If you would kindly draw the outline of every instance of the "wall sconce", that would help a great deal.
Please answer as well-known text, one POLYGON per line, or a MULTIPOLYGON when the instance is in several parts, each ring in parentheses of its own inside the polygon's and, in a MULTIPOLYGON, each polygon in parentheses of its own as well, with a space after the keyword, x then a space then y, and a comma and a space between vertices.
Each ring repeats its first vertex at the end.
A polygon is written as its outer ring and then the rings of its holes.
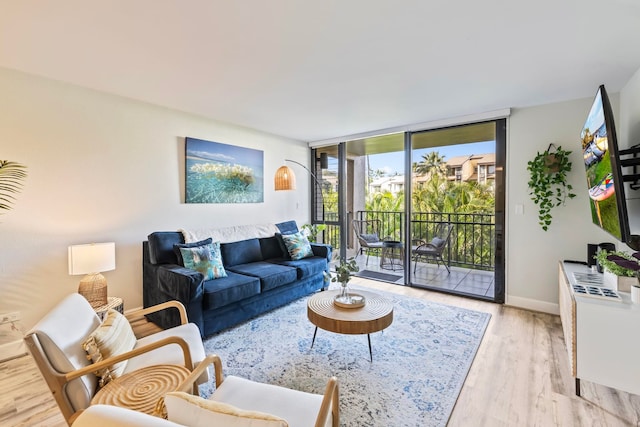
POLYGON ((115 269, 115 242, 97 243, 68 246, 68 259, 69 275, 76 275, 85 274, 79 284, 78 293, 85 297, 94 308, 99 307, 108 303, 107 292, 107 283, 106 279, 100 272, 110 271, 115 269))

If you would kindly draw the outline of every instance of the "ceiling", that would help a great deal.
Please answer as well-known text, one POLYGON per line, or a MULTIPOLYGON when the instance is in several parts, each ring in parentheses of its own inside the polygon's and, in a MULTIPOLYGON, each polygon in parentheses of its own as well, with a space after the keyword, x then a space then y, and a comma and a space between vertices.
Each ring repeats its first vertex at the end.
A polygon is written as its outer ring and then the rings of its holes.
POLYGON ((609 93, 617 93, 640 66, 640 2, 633 0, 444 1, 428 0, 113 0, 98 2, 82 0, 0 0, 0 66, 176 109, 302 141, 317 141, 376 130, 475 114, 506 108, 518 108, 594 96, 598 85, 604 83, 609 93))

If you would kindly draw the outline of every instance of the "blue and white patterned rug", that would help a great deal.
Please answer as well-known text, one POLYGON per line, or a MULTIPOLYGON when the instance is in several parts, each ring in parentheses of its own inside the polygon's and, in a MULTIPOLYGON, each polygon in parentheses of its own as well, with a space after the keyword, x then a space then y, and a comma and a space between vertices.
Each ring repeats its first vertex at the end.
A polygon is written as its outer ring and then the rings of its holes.
MULTIPOLYGON (((386 330, 371 335, 374 362, 370 362, 366 335, 344 335, 327 332, 319 329, 314 347, 310 349, 314 328, 306 316, 306 297, 250 321, 206 339, 205 346, 207 353, 215 353, 221 357, 225 374, 319 394, 323 394, 328 378, 335 375, 339 380, 341 426, 373 426, 445 426, 449 418, 489 321, 490 314, 426 301, 384 292, 376 291, 394 302, 394 321, 386 330)), ((213 389, 205 387, 200 390, 205 395, 213 389)))

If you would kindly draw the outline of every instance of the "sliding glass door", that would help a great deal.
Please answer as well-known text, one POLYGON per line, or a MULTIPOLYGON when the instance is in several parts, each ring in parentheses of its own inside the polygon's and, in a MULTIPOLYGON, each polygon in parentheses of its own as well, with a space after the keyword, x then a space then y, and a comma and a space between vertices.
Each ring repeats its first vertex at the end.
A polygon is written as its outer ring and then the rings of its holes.
POLYGON ((504 302, 504 175, 506 119, 426 131, 399 133, 355 140, 312 150, 312 162, 322 187, 322 197, 313 196, 313 222, 326 224, 322 240, 334 246, 336 255, 345 258, 355 257, 364 276, 395 283, 504 302), (363 238, 382 241, 382 248, 367 244, 363 238), (370 229, 356 233, 364 221, 370 229), (320 161, 322 155, 329 159, 326 165, 320 161), (441 239, 445 246, 434 249, 441 239))

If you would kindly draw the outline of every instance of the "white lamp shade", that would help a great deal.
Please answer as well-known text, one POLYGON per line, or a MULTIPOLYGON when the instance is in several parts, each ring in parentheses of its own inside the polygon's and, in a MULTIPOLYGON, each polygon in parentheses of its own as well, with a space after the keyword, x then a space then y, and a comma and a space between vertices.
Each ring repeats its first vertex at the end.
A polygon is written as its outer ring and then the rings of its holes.
POLYGON ((115 269, 115 242, 110 242, 106 243, 96 243, 68 246, 68 257, 69 275, 75 275, 96 273, 113 270, 115 269))

